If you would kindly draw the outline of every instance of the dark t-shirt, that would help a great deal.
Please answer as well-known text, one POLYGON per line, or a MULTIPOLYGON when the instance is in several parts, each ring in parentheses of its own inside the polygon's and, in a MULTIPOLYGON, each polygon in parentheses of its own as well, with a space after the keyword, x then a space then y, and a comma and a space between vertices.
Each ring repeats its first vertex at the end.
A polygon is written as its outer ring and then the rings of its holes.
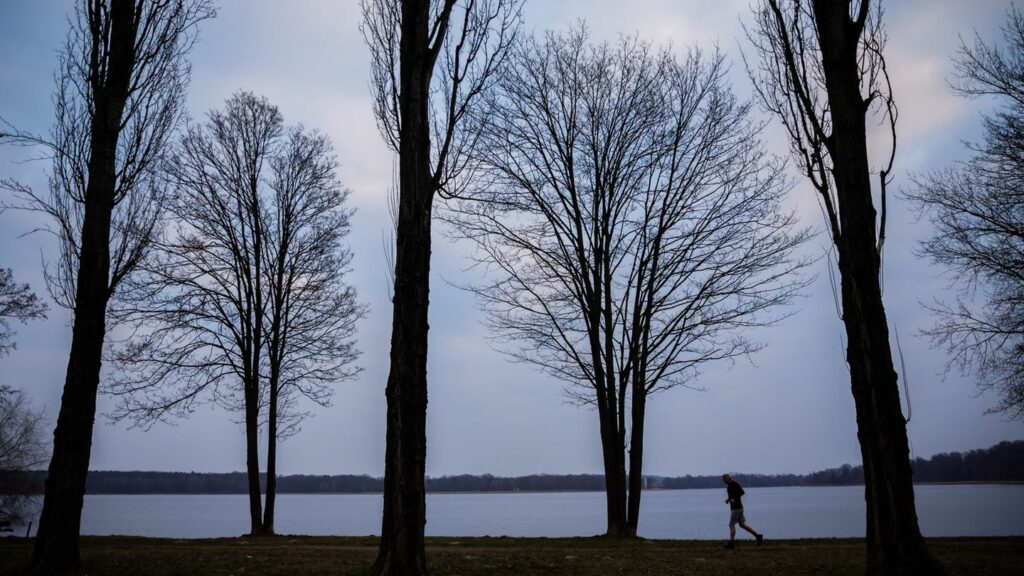
POLYGON ((743 507, 741 498, 745 493, 742 487, 735 481, 730 481, 727 485, 727 493, 728 497, 731 501, 730 504, 730 508, 735 510, 744 508, 743 507))

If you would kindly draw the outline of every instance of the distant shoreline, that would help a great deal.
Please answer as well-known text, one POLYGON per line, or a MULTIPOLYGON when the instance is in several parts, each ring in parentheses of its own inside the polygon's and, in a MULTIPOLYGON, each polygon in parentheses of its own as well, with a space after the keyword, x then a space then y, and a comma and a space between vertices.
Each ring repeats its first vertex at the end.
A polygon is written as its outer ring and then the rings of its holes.
MULTIPOLYGON (((604 489, 568 489, 566 490, 493 490, 463 491, 427 491, 428 495, 462 495, 485 494, 553 494, 576 493, 601 493, 604 489)), ((86 493, 91 496, 245 496, 247 492, 134 492, 104 492, 100 493, 86 493)), ((915 486, 944 485, 1024 485, 1024 481, 962 481, 958 482, 914 482, 915 486)), ((279 491, 278 495, 318 496, 331 495, 382 495, 380 491, 348 492, 324 491, 284 492, 279 491)), ((753 488, 804 488, 804 489, 863 486, 863 484, 836 484, 834 485, 799 485, 777 486, 758 486, 753 488)), ((689 488, 648 488, 643 492, 658 492, 696 490, 715 490, 719 488, 703 487, 693 487, 689 488)))
MULTIPOLYGON (((989 448, 961 453, 937 454, 927 459, 916 458, 912 461, 914 482, 919 485, 988 484, 1018 485, 1024 483, 1024 440, 1002 442, 989 448)), ((126 471, 95 470, 88 473, 85 493, 94 495, 169 494, 247 494, 249 487, 248 475, 242 471, 217 473, 206 472, 126 471)), ((498 476, 491 474, 457 474, 425 478, 426 492, 434 494, 539 493, 604 492, 605 480, 603 474, 534 474, 514 476, 498 476)), ((361 474, 278 474, 276 478, 277 494, 380 494, 383 490, 384 478, 361 474)), ((861 465, 846 465, 805 473, 751 474, 732 470, 732 475, 744 488, 776 487, 863 486, 864 474, 861 465)), ((644 474, 643 482, 644 491, 692 489, 722 489, 721 475, 716 474, 669 476, 644 474)), ((42 493, 47 473, 43 470, 28 472, 23 493, 42 493)), ((260 473, 260 484, 266 486, 266 475, 260 473)))

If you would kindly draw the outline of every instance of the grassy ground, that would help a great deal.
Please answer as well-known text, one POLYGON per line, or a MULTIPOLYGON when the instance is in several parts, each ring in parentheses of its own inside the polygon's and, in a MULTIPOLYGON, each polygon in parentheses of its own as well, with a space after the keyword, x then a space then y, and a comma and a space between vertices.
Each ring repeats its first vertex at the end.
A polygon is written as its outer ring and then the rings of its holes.
MULTIPOLYGON (((598 576, 623 575, 778 575, 863 576, 864 542, 850 539, 767 541, 759 548, 746 539, 734 550, 723 550, 720 542, 644 540, 621 542, 598 538, 547 539, 501 538, 432 538, 428 540, 429 567, 434 576, 449 575, 565 575, 598 576)), ((242 538, 190 540, 114 537, 88 537, 83 539, 83 571, 91 576, 118 575, 170 576, 198 574, 216 576, 316 575, 365 575, 376 553, 376 538, 308 537, 281 536, 261 539, 242 538)), ((948 567, 951 576, 1024 576, 1024 538, 957 538, 929 540, 931 548, 948 567)), ((0 575, 19 574, 29 559, 31 540, 0 537, 0 575)))

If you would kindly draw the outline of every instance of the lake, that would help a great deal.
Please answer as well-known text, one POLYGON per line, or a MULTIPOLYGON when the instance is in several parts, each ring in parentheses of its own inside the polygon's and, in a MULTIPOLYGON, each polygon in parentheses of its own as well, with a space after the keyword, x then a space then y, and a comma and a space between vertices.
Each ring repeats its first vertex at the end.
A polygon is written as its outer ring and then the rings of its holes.
MULTIPOLYGON (((429 494, 427 499, 428 515, 427 534, 441 536, 589 536, 602 533, 605 527, 604 494, 599 492, 554 493, 429 494)), ((83 535, 131 535, 184 538, 236 536, 248 531, 247 496, 239 495, 87 495, 82 520, 83 535)), ((866 532, 862 486, 820 487, 747 488, 744 500, 748 523, 771 538, 860 537, 866 532)), ((999 536, 1024 535, 1024 485, 918 485, 915 490, 921 527, 925 536, 999 536)), ((642 503, 639 532, 643 537, 665 539, 720 539, 727 535, 728 510, 723 489, 645 491, 642 503)), ((318 494, 314 495, 278 495, 276 529, 280 534, 332 535, 366 535, 379 533, 382 504, 381 495, 318 494)))

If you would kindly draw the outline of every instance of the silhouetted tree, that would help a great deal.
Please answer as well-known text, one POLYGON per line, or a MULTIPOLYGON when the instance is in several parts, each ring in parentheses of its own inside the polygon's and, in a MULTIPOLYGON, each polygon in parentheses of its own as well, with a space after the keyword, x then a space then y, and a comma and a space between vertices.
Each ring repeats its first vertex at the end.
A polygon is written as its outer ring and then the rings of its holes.
POLYGON ((6 355, 15 348, 16 344, 13 339, 14 331, 10 324, 10 320, 16 320, 24 324, 29 320, 34 319, 44 318, 47 307, 31 290, 28 284, 19 284, 14 281, 12 271, 5 268, 0 268, 0 356, 6 355))
POLYGON ((271 225, 266 228, 265 269, 270 276, 268 310, 264 324, 268 388, 266 501, 263 520, 263 532, 273 534, 276 488, 276 454, 278 441, 293 434, 307 413, 297 411, 297 402, 303 397, 323 406, 329 403, 333 392, 329 385, 355 377, 361 370, 352 365, 360 354, 355 347, 356 322, 365 315, 365 307, 358 303, 355 289, 343 282, 351 260, 351 251, 341 243, 350 230, 351 210, 342 209, 349 194, 336 177, 337 163, 327 136, 291 129, 285 150, 271 160, 273 199, 271 225))
POLYGON ((904 194, 929 216, 933 236, 921 244, 920 253, 953 271, 960 283, 960 295, 955 304, 939 302, 931 308, 941 319, 924 333, 949 352, 949 364, 966 374, 974 372, 982 389, 994 389, 1000 397, 994 410, 1018 419, 1024 418, 1024 16, 1012 6, 1002 30, 1005 49, 1000 50, 976 37, 973 46, 962 45, 956 63, 957 75, 956 92, 967 97, 995 96, 1002 108, 984 118, 984 142, 969 147, 973 154, 969 160, 917 179, 917 186, 904 194))
POLYGON ((273 142, 281 137, 283 122, 278 110, 267 101, 242 92, 227 101, 224 112, 210 111, 205 125, 190 125, 166 163, 175 187, 166 208, 175 228, 144 263, 131 288, 138 294, 139 306, 131 312, 130 320, 137 325, 136 336, 113 354, 121 371, 112 379, 111 392, 122 397, 115 418, 129 417, 147 426, 168 416, 185 416, 210 388, 214 399, 242 411, 246 437, 246 464, 249 480, 251 535, 262 534, 262 506, 259 481, 258 434, 261 394, 260 369, 264 350, 263 327, 269 278, 262 267, 265 236, 264 173, 273 142))
POLYGON ((478 140, 479 185, 468 187, 452 216, 461 235, 476 243, 478 262, 492 273, 487 281, 470 289, 477 294, 497 339, 514 360, 531 363, 567 383, 571 398, 597 409, 603 450, 609 536, 636 536, 640 505, 646 404, 650 395, 680 385, 692 385, 704 364, 752 353, 760 346, 737 331, 771 323, 767 310, 787 302, 802 283, 795 272, 806 262, 792 258, 792 250, 807 238, 807 232, 792 232, 794 217, 779 205, 786 188, 781 165, 767 157, 759 136, 761 127, 728 89, 722 57, 692 50, 683 59, 630 38, 615 46, 589 44, 585 30, 525 42, 512 54, 482 113, 489 118, 478 140))
POLYGON ((379 554, 372 573, 409 575, 426 574, 424 539, 425 515, 424 465, 426 456, 427 362, 429 284, 432 206, 436 195, 457 193, 467 174, 468 149, 474 145, 478 131, 471 114, 480 93, 489 86, 518 28, 521 0, 404 0, 362 0, 364 18, 361 29, 371 53, 371 89, 378 126, 388 145, 398 154, 398 193, 390 366, 386 392, 388 406, 383 521, 379 554))
POLYGON ((32 410, 27 404, 23 392, 0 384, 0 527, 23 523, 31 507, 32 485, 30 471, 44 463, 46 455, 42 417, 42 412, 32 410))
POLYGON ((886 227, 886 189, 895 153, 896 115, 883 54, 885 37, 881 27, 881 10, 869 0, 763 0, 756 5, 754 25, 747 32, 759 56, 759 65, 747 67, 765 108, 780 120, 788 135, 793 156, 815 188, 838 259, 841 288, 841 312, 846 331, 847 355, 864 469, 867 510, 867 574, 900 575, 942 573, 942 568, 926 548, 917 521, 906 427, 892 357, 880 282, 881 259, 886 227), (892 138, 879 174, 880 218, 874 207, 867 142, 866 119, 877 111, 892 138))
POLYGON ((121 373, 115 376, 110 390, 122 399, 115 418, 130 418, 144 425, 190 413, 199 402, 213 401, 242 412, 245 430, 251 535, 272 534, 277 441, 294 431, 305 414, 296 409, 300 395, 322 405, 330 401, 332 382, 353 376, 355 322, 364 314, 353 289, 342 282, 352 256, 340 242, 348 232, 350 211, 342 208, 348 193, 336 179, 337 162, 327 137, 298 128, 285 128, 280 111, 266 100, 242 91, 227 100, 224 111, 211 111, 204 125, 191 125, 167 162, 175 188, 166 209, 175 222, 173 233, 162 239, 128 286, 140 304, 128 313, 135 335, 114 354, 121 373), (258 438, 261 422, 268 428, 267 515, 262 514, 258 438))
POLYGON ((54 126, 48 138, 15 131, 3 136, 3 140, 48 146, 54 155, 48 193, 39 193, 15 182, 4 182, 22 198, 24 207, 51 215, 60 250, 56 265, 48 274, 48 285, 57 302, 74 310, 71 348, 40 524, 33 557, 34 570, 61 571, 79 563, 78 538, 104 341, 108 326, 108 305, 122 283, 144 255, 155 233, 164 187, 156 173, 164 147, 180 117, 189 71, 186 55, 195 40, 198 22, 214 14, 206 0, 80 0, 75 7, 68 38, 60 57, 54 126))

